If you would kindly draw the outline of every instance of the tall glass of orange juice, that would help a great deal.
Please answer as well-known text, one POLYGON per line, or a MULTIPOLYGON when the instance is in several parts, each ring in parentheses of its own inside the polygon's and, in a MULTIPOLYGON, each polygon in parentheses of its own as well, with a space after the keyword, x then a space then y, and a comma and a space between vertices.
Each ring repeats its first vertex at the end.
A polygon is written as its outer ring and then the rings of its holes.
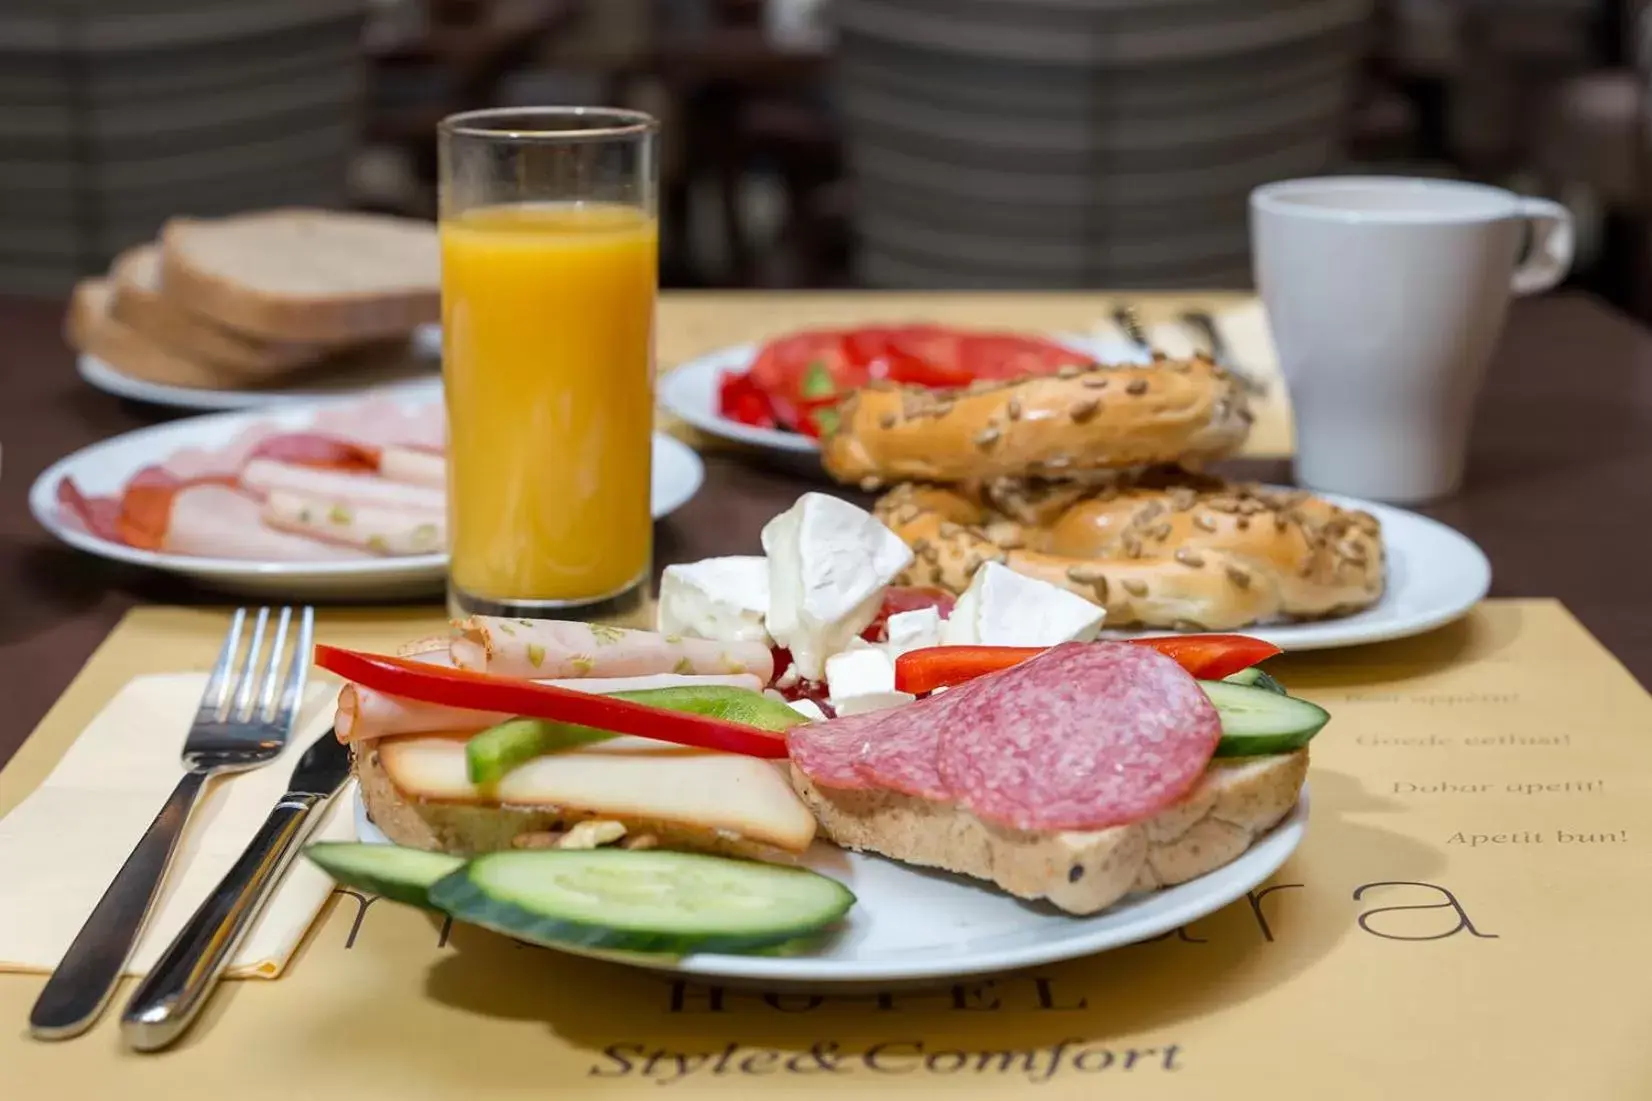
POLYGON ((654 312, 657 289, 657 124, 640 112, 589 108, 508 108, 459 114, 443 121, 439 130, 444 385, 448 420, 450 609, 454 612, 552 618, 623 613, 643 603, 651 570, 651 464, 654 312))

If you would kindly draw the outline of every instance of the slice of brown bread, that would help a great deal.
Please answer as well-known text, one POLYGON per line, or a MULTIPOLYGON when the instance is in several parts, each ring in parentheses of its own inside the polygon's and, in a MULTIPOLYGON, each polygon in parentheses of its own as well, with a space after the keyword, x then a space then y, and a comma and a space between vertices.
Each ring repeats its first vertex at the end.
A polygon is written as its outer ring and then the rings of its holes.
POLYGON ((152 244, 131 249, 117 257, 110 270, 113 293, 110 316, 156 343, 188 357, 240 374, 267 376, 313 363, 337 349, 335 344, 317 342, 275 341, 241 332, 215 322, 166 294, 162 280, 160 246, 152 244))
POLYGON ((165 348, 110 315, 114 289, 107 279, 89 279, 78 284, 73 293, 65 325, 65 336, 70 345, 81 352, 98 358, 120 373, 136 379, 166 385, 206 389, 232 389, 246 386, 245 377, 165 348))
POLYGON ((162 279, 168 295, 198 313, 244 333, 277 341, 350 342, 404 336, 421 324, 440 319, 440 263, 437 231, 432 223, 387 216, 291 208, 206 220, 179 218, 168 222, 161 233, 162 279))
POLYGON ((1288 755, 1214 760, 1198 785, 1176 804, 1145 822, 1096 831, 1030 832, 986 823, 964 809, 888 791, 835 789, 816 785, 794 765, 791 770, 793 786, 817 817, 823 836, 846 848, 878 853, 902 862, 936 868, 990 881, 1017 898, 1043 899, 1075 915, 1099 912, 1129 893, 1179 884, 1232 862, 1292 810, 1307 775, 1308 754, 1306 749, 1288 755))
POLYGON ((65 321, 65 340, 77 351, 95 356, 121 375, 158 384, 209 390, 244 390, 301 385, 344 390, 394 382, 428 372, 431 366, 404 337, 341 349, 322 359, 279 376, 248 375, 188 356, 160 344, 110 315, 113 288, 107 279, 88 279, 76 286, 65 321))

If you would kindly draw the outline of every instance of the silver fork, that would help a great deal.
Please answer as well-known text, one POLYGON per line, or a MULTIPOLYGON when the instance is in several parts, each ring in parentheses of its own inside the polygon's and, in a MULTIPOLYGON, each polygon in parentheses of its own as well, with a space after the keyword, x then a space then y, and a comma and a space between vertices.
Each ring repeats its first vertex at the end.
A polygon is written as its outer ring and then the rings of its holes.
POLYGON ((312 607, 301 609, 298 637, 284 676, 277 675, 295 609, 281 607, 261 685, 257 676, 271 609, 259 608, 243 661, 237 663, 249 612, 238 608, 207 685, 181 755, 185 773, 143 837, 138 842, 45 985, 30 1014, 30 1033, 39 1040, 67 1039, 82 1033, 97 1020, 113 993, 154 902, 190 814, 207 778, 257 767, 277 758, 288 740, 308 675, 314 618, 312 607))
POLYGON ((1252 394, 1263 395, 1267 394, 1267 386, 1246 371, 1238 364, 1211 314, 1201 310, 1189 310, 1182 313, 1179 319, 1183 325, 1193 329, 1203 336, 1210 351, 1212 360, 1230 373, 1240 383, 1241 387, 1252 394))

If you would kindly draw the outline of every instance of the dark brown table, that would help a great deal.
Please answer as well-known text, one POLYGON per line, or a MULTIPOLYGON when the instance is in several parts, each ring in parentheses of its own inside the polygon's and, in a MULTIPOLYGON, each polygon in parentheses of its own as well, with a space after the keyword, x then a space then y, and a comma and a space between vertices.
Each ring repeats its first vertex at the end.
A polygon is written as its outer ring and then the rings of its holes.
MULTIPOLYGON (((1652 333, 1582 295, 1517 303, 1489 378, 1475 434, 1467 489, 1459 497, 1423 510, 1469 534, 1486 550, 1494 566, 1493 596, 1559 597, 1644 684, 1652 685, 1652 571, 1645 559, 1652 536, 1652 333)), ((224 603, 228 599, 176 581, 96 560, 55 544, 30 517, 26 501, 31 482, 52 461, 90 442, 167 418, 168 412, 123 402, 91 389, 79 379, 59 335, 61 308, 57 303, 0 301, 0 447, 0 764, 4 764, 124 611, 139 602, 224 603)), ((794 499, 803 483, 727 456, 709 456, 707 485, 695 499, 657 528, 657 563, 752 551, 763 522, 794 499)), ((1247 463, 1235 468, 1245 475, 1283 481, 1289 474, 1282 463, 1247 463)))

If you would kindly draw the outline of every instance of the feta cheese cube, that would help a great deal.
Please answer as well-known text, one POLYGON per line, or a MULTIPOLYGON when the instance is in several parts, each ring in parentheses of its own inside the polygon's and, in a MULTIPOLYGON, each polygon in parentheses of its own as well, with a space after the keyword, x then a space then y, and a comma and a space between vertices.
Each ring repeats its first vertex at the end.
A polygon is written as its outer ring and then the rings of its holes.
POLYGON ((870 647, 843 651, 826 659, 825 672, 829 698, 835 710, 839 709, 844 701, 860 696, 893 691, 895 687, 895 672, 893 660, 881 648, 870 647))
POLYGON ((826 716, 823 710, 813 701, 805 698, 791 701, 787 701, 790 707, 801 714, 807 717, 812 721, 824 721, 826 716))
POLYGON ((764 621, 769 607, 769 568, 766 559, 755 555, 705 559, 690 563, 669 565, 662 573, 656 628, 662 633, 732 642, 747 641, 773 645, 764 621))
POLYGON ((764 622, 774 642, 790 650, 801 677, 820 680, 827 657, 844 650, 876 615, 884 589, 914 558, 906 544, 871 514, 843 500, 821 493, 810 493, 764 527, 761 538, 769 570, 769 606, 764 622))
POLYGON ((1069 641, 1087 641, 1096 638, 1105 617, 1105 609, 1062 588, 1021 574, 995 562, 987 562, 977 571, 942 628, 942 640, 944 645, 994 645, 1046 647, 1069 641))
POLYGON ((840 704, 834 703, 834 711, 840 717, 895 708, 915 701, 916 697, 909 693, 898 691, 888 691, 865 694, 851 697, 840 704))
POLYGON ((893 614, 887 620, 887 641, 884 646, 892 659, 908 651, 941 645, 942 619, 937 608, 930 607, 893 614))

